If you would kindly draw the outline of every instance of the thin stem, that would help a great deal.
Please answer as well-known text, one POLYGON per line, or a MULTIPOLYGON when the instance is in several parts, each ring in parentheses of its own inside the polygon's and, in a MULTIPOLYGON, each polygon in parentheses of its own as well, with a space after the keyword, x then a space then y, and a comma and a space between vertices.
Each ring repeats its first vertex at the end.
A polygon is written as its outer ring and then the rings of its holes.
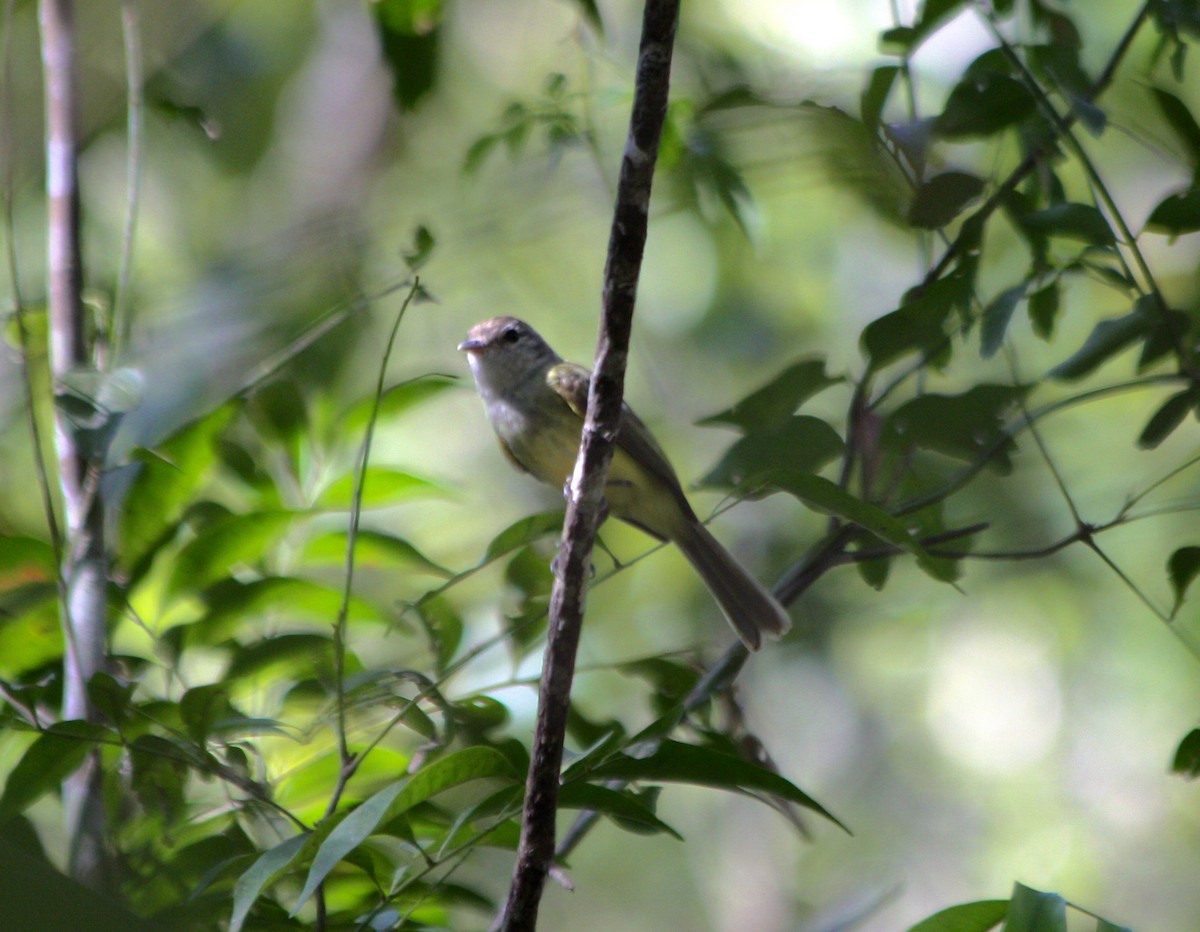
MULTIPOLYGON (((342 596, 333 634, 335 692, 337 704, 337 736, 340 758, 343 770, 351 764, 353 757, 348 746, 346 732, 345 656, 346 646, 346 632, 355 572, 355 550, 360 524, 366 474, 388 368, 398 332, 407 310, 419 291, 421 281, 415 276, 395 318, 381 358, 372 405, 355 472, 346 549, 342 596)), ((335 810, 344 784, 340 780, 329 802, 329 813, 335 810)))
POLYGON ((118 278, 107 338, 109 358, 115 361, 128 334, 129 294, 132 269, 132 256, 141 196, 141 166, 143 143, 144 109, 143 92, 143 63, 138 12, 135 0, 121 0, 122 32, 125 53, 127 94, 127 140, 126 173, 127 201, 118 278))

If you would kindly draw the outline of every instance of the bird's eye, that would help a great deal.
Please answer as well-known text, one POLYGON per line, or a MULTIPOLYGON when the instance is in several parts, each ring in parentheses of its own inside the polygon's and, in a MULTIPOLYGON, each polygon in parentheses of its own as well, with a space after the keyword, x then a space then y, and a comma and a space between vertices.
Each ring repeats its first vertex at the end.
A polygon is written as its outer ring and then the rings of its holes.
POLYGON ((517 342, 520 338, 520 330, 514 327, 505 330, 502 335, 502 339, 507 343, 512 344, 517 342))

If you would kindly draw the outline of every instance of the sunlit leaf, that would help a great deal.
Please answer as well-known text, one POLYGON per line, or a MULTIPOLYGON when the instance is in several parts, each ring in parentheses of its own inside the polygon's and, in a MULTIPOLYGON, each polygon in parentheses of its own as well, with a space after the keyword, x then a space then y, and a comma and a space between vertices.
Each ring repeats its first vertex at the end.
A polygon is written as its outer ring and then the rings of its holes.
MULTIPOLYGON (((364 474, 362 505, 366 509, 388 507, 402 502, 445 495, 448 491, 446 487, 434 481, 389 467, 369 466, 364 474)), ((347 473, 336 479, 327 486, 318 498, 317 508, 329 510, 349 510, 352 504, 356 477, 353 473, 347 473)))
POLYGON ((478 746, 461 750, 428 764, 415 774, 381 790, 350 813, 328 836, 317 851, 304 886, 293 907, 292 916, 300 909, 329 873, 385 820, 392 819, 421 802, 450 788, 478 779, 493 778, 516 782, 518 777, 507 760, 491 747, 478 746))
POLYGON ((133 456, 143 464, 127 495, 120 513, 119 548, 122 563, 135 580, 146 568, 147 560, 178 521, 185 508, 209 479, 217 458, 214 442, 239 407, 239 403, 227 403, 209 414, 183 427, 153 451, 139 451, 133 456))
POLYGON ((240 566, 257 564, 278 541, 294 519, 294 514, 286 511, 272 511, 231 515, 219 520, 204 530, 185 545, 175 557, 171 575, 167 585, 168 596, 175 596, 203 589, 240 566))
MULTIPOLYGON (((405 539, 381 531, 359 530, 355 542, 355 561, 357 565, 382 569, 395 569, 401 567, 436 576, 448 578, 454 575, 452 571, 431 560, 405 539)), ((303 557, 306 562, 339 565, 345 562, 348 533, 343 531, 328 533, 312 539, 304 546, 303 557)))
POLYGON ((20 536, 0 536, 0 593, 25 585, 53 581, 58 573, 53 549, 49 543, 32 537, 20 536))
MULTIPOLYGON (((386 389, 380 398, 378 416, 380 422, 386 423, 440 395, 448 389, 463 386, 461 380, 449 375, 435 373, 405 381, 386 389)), ((340 434, 358 435, 365 428, 374 406, 374 398, 367 398, 353 405, 337 419, 336 428, 340 434)))

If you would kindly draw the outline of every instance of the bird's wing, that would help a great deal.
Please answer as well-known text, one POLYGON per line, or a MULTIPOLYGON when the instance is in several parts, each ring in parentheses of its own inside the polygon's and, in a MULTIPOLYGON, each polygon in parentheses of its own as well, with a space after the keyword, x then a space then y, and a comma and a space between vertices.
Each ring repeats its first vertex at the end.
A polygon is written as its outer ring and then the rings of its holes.
MULTIPOLYGON (((640 466, 660 481, 680 500, 686 504, 678 479, 666 456, 649 430, 627 404, 623 404, 621 425, 615 443, 640 466)), ((585 417, 591 374, 585 367, 569 362, 562 362, 552 367, 547 374, 547 382, 581 420, 585 417)))

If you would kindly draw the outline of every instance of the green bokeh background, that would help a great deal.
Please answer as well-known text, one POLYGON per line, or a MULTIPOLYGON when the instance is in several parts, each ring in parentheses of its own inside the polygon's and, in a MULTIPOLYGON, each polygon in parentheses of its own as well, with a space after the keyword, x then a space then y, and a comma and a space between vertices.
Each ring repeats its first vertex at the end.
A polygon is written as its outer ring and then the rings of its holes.
MULTIPOLYGON (((507 523, 560 503, 501 460, 455 346, 472 322, 501 312, 529 319, 565 357, 591 359, 613 189, 627 117, 639 21, 635 3, 602 3, 603 37, 567 1, 487 0, 447 4, 441 21, 435 87, 412 110, 398 110, 366 3, 166 1, 142 4, 148 99, 142 203, 134 252, 133 326, 122 360, 145 373, 146 403, 128 419, 118 446, 150 445, 226 396, 322 311, 405 277, 400 255, 417 223, 428 226, 438 245, 421 278, 437 301, 410 310, 391 369, 392 380, 443 371, 463 384, 380 430, 375 459, 443 482, 451 494, 371 515, 448 567, 468 566, 507 523), (501 146, 468 176, 463 159, 513 102, 544 103, 548 76, 564 74, 568 108, 595 127, 595 146, 553 147, 535 130, 513 156, 501 146)), ((813 821, 811 841, 757 802, 686 786, 664 791, 659 814, 687 839, 630 836, 604 823, 572 858, 573 894, 550 884, 542 912, 545 929, 837 929, 898 930, 953 902, 1004 897, 1018 879, 1139 929, 1172 932, 1200 924, 1197 787, 1167 773, 1176 744, 1196 723, 1200 691, 1196 605, 1186 604, 1172 633, 1092 554, 1077 546, 1044 560, 970 563, 957 592, 898 560, 883 592, 870 591, 850 567, 831 572, 794 607, 795 634, 750 662, 739 684, 747 720, 787 776, 837 814, 855 835, 813 821)), ((895 308, 922 268, 922 242, 865 203, 826 119, 794 105, 806 99, 855 111, 890 5, 711 1, 685 4, 672 96, 700 100, 711 87, 743 79, 783 106, 719 117, 720 138, 748 184, 747 235, 722 207, 663 172, 655 192, 626 396, 657 434, 686 484, 705 474, 735 436, 694 422, 727 406, 800 356, 825 355, 832 373, 861 374, 858 335, 867 322, 895 308)), ((732 636, 678 553, 663 550, 591 593, 576 694, 593 716, 646 716, 640 684, 601 668, 620 660, 699 646, 713 658, 732 636)), ((1140 392, 1069 410, 1044 422, 1044 438, 1084 519, 1100 522, 1196 449, 1191 419, 1157 452, 1137 451, 1133 441, 1165 394, 1140 392)), ((85 250, 89 284, 110 295, 119 262, 125 191, 122 54, 114 4, 82 4, 85 250)), ((1165 193, 1187 180, 1139 85, 1154 38, 1135 44, 1122 78, 1105 99, 1113 125, 1091 150, 1136 228, 1165 193)), ((1039 549, 1073 529, 1070 513, 1028 434, 1009 477, 988 476, 949 506, 949 524, 992 523, 986 549, 1039 549)), ((17 242, 26 300, 39 301, 43 270, 38 61, 33 5, 19 4, 13 38, 17 242)), ((383 339, 400 302, 395 294, 372 303, 289 367, 316 412, 330 412, 369 392, 383 339)), ((1169 513, 1104 535, 1105 549, 1158 606, 1170 607, 1164 559, 1177 546, 1194 542, 1195 477, 1187 472, 1153 500, 1169 513)), ((824 519, 779 496, 722 514, 713 529, 762 579, 774 579, 822 533, 824 519)), ((0 530, 41 533, 12 351, 0 359, 0 530)), ((1038 342, 1020 317, 1011 334, 1021 378, 1033 382, 1083 340, 1097 319, 1125 312, 1106 289, 1080 282, 1068 291, 1055 343, 1038 342)), ((931 113, 987 37, 967 13, 917 57, 918 111, 931 113)), ((1172 301, 1196 300, 1197 239, 1145 236, 1141 242, 1172 301)), ((1133 15, 1135 4, 1108 0, 1079 11, 1088 67, 1098 68, 1133 15)), ((461 589, 473 641, 493 631, 503 586, 499 567, 461 589)), ((1010 379, 1003 355, 985 362, 970 350, 928 387, 948 392, 981 378, 1010 379)), ((998 235, 980 284, 986 299, 1021 268, 1020 247, 998 235)), ((513 733, 528 736, 536 698, 529 686, 494 691, 514 712, 513 733)), ((508 859, 490 852, 464 868, 499 893, 508 879, 508 859)), ((851 390, 839 385, 808 408, 840 427, 851 390)), ((637 531, 608 526, 602 537, 624 559, 650 545, 637 531)), ((995 150, 967 143, 944 153, 956 164, 989 166, 995 150)), ((507 675, 500 657, 466 674, 481 687, 507 675)), ((1128 376, 1134 363, 1122 356, 1093 378, 1097 386, 1128 376)), ((1080 389, 1039 383, 1037 405, 1080 389)), ((721 503, 712 491, 692 496, 702 514, 721 503)), ((398 598, 422 591, 417 580, 394 580, 398 598)), ((17 752, 0 741, 0 773, 17 752)))

